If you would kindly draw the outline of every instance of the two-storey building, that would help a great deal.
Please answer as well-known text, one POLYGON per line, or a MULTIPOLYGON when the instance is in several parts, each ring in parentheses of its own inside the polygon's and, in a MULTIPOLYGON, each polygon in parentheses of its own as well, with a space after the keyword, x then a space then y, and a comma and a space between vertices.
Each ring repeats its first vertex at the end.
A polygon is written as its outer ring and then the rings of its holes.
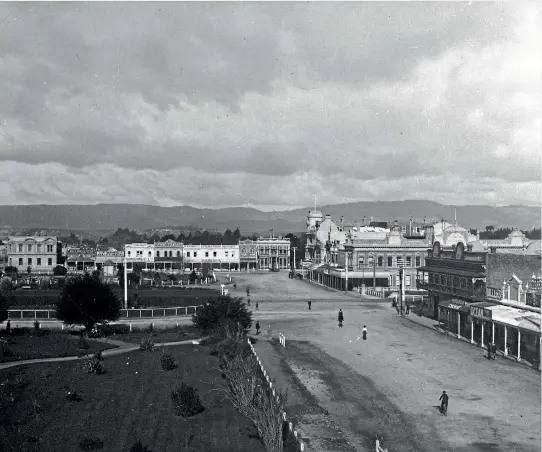
POLYGON ((191 270, 201 270, 205 264, 209 264, 212 270, 239 270, 240 266, 239 244, 235 245, 184 245, 184 264, 191 270))
POLYGON ((239 241, 240 265, 240 270, 244 271, 257 270, 258 268, 258 242, 251 240, 239 241))
POLYGON ((96 248, 84 245, 68 245, 65 250, 65 265, 69 273, 70 272, 90 272, 96 269, 96 255, 97 253, 96 248))
POLYGON ((26 272, 29 267, 31 272, 42 273, 52 273, 53 269, 57 264, 59 242, 56 236, 39 235, 41 236, 9 236, 7 244, 7 257, 8 265, 17 267, 20 272, 26 272))
POLYGON ((290 246, 291 244, 289 239, 284 239, 281 237, 259 237, 257 240, 258 266, 259 270, 271 270, 290 269, 290 246))

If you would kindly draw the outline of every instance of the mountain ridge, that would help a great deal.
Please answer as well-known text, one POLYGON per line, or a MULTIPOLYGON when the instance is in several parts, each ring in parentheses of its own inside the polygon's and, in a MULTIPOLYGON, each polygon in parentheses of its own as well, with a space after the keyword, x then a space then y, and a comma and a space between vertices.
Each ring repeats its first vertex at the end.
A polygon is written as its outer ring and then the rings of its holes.
MULTIPOLYGON (((300 232, 305 230, 306 216, 311 207, 300 208, 289 210, 266 212, 252 207, 198 208, 185 205, 166 207, 143 204, 123 204, 103 203, 90 205, 75 204, 53 205, 42 204, 36 205, 0 205, 0 228, 72 229, 93 231, 114 230, 118 228, 145 229, 190 226, 206 229, 222 230, 239 228, 244 233, 268 232, 272 229, 276 232, 300 232)), ((330 204, 317 207, 325 214, 330 214, 338 222, 343 215, 347 222, 367 220, 394 221, 404 221, 412 217, 417 221, 439 221, 443 218, 448 221, 453 221, 455 214, 460 224, 468 228, 483 228, 487 225, 498 227, 517 227, 521 229, 540 228, 542 211, 540 207, 515 205, 498 207, 477 205, 455 206, 444 205, 433 201, 408 200, 406 201, 386 201, 378 202, 364 201, 352 203, 330 204)))

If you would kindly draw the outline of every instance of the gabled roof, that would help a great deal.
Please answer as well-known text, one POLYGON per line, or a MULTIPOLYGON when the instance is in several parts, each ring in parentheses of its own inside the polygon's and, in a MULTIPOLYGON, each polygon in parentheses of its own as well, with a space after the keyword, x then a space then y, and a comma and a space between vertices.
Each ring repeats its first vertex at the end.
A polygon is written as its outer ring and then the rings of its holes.
POLYGON ((511 254, 489 253, 487 257, 488 258, 487 271, 487 287, 501 288, 504 281, 507 281, 514 275, 525 284, 531 280, 533 274, 538 275, 541 270, 541 255, 521 255, 511 254))

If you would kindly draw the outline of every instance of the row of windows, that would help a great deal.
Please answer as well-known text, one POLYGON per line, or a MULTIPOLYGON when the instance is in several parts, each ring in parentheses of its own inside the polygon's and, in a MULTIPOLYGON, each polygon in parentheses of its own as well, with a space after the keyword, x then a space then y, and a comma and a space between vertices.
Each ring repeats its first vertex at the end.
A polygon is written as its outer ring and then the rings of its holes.
MULTIPOLYGON (((225 258, 235 258, 235 254, 237 254, 233 251, 231 251, 231 257, 230 255, 230 251, 225 251, 225 258)), ((210 257, 210 253, 209 251, 205 251, 205 257, 208 258, 210 257)), ((212 253, 212 257, 215 258, 217 257, 217 251, 213 251, 212 253)), ((194 251, 193 254, 193 258, 197 258, 198 251, 194 251)), ((186 252, 186 257, 190 258, 191 257, 191 252, 186 252)))
MULTIPOLYGON (((156 257, 168 257, 173 257, 173 251, 169 251, 165 250, 163 256, 161 256, 161 251, 156 251, 156 257)), ((199 252, 195 251, 191 252, 187 250, 186 255, 187 259, 191 257, 197 258, 199 252)), ((137 249, 136 253, 136 257, 143 257, 143 251, 137 249)), ((210 251, 204 251, 206 258, 210 257, 210 251)), ((217 257, 217 251, 212 251, 212 257, 215 258, 217 257)), ((230 252, 225 250, 225 257, 228 258, 230 257, 230 252)), ((176 257, 180 258, 182 253, 178 250, 176 253, 176 257)), ((233 250, 231 253, 231 258, 235 258, 235 253, 233 250)), ((127 251, 127 257, 131 257, 131 251, 127 251)), ((148 257, 152 257, 152 251, 148 251, 148 257)))
MULTIPOLYGON (((33 258, 27 258, 27 265, 32 267, 33 263, 33 258)), ((52 267, 53 263, 53 258, 47 258, 47 265, 52 267)), ((24 265, 24 261, 23 257, 18 259, 18 263, 19 267, 24 265)), ((36 261, 36 265, 41 267, 42 263, 42 258, 37 258, 36 261)), ((12 262, 10 258, 10 265, 12 265, 12 262)))
MULTIPOLYGON (((394 256, 388 254, 387 259, 387 267, 412 267, 412 256, 408 255, 404 259, 402 255, 396 255, 396 265, 394 265, 394 256)), ((358 257, 358 268, 367 267, 383 267, 384 260, 384 256, 377 256, 376 262, 373 255, 369 255, 366 263, 364 256, 358 257)), ((416 254, 414 262, 416 267, 421 267, 421 256, 417 255, 416 254)))
MULTIPOLYGON (((9 253, 18 249, 18 252, 21 253, 25 252, 24 249, 25 244, 18 244, 18 248, 15 247, 15 245, 9 244, 9 253)), ((34 245, 30 244, 26 244, 26 252, 29 253, 33 252, 34 248, 34 245)), ((54 246, 55 245, 50 244, 46 245, 46 252, 54 252, 54 246)), ((42 251, 43 245, 41 244, 37 244, 35 249, 37 253, 43 252, 42 251)))
MULTIPOLYGON (((390 287, 395 287, 399 285, 399 277, 396 275, 390 275, 388 278, 388 282, 390 287)), ((405 287, 410 287, 412 282, 412 280, 411 275, 405 275, 405 287)))

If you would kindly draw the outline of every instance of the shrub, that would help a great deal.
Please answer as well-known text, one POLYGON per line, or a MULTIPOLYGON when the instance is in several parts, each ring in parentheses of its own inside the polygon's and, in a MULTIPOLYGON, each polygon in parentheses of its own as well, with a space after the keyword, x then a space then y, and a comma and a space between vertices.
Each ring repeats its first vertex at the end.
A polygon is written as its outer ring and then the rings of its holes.
POLYGON ((184 382, 182 382, 180 387, 174 388, 171 392, 171 398, 173 403, 175 415, 186 418, 194 416, 202 412, 204 408, 198 393, 196 389, 188 385, 184 382))
POLYGON ((150 324, 149 325, 149 326, 147 330, 149 333, 153 333, 154 331, 154 324, 152 323, 150 324))
POLYGON ((145 446, 144 446, 141 441, 138 440, 135 444, 131 447, 130 452, 150 452, 152 451, 145 446))
POLYGON ((151 335, 150 335, 145 338, 142 339, 140 345, 140 350, 143 351, 153 351, 155 347, 154 345, 154 341, 151 335))
POLYGON ((6 342, 5 342, 0 343, 2 355, 0 356, 7 357, 11 357, 15 356, 15 354, 11 346, 6 342))
POLYGON ((93 358, 99 361, 103 361, 104 359, 102 351, 97 351, 93 356, 93 358))
POLYGON ((8 298, 4 293, 0 291, 0 323, 1 323, 8 318, 9 299, 8 298))
POLYGON ((88 341, 85 337, 81 336, 78 341, 78 345, 79 349, 85 349, 85 350, 90 348, 90 345, 88 341))
POLYGON ((119 318, 121 303, 110 286, 104 283, 97 278, 94 278, 87 273, 82 277, 74 278, 64 286, 61 295, 60 300, 57 305, 56 314, 57 318, 63 321, 67 324, 76 324, 83 325, 88 333, 96 323, 100 323, 107 320, 115 320, 119 318))
POLYGON ((90 358, 92 359, 86 359, 84 362, 84 367, 87 372, 87 373, 92 374, 100 375, 105 373, 105 369, 103 364, 101 360, 94 358, 90 358))
POLYGON ((222 359, 232 359, 238 355, 245 357, 250 356, 251 353, 250 348, 244 341, 240 341, 236 339, 232 338, 226 338, 214 346, 211 352, 211 355, 215 355, 222 359))
POLYGON ((231 298, 228 296, 220 296, 220 297, 208 299, 208 303, 200 309, 197 316, 193 316, 192 320, 197 329, 204 335, 212 334, 223 338, 230 337, 234 337, 240 334, 245 337, 252 322, 251 315, 241 298, 231 298))
POLYGON ((175 369, 177 366, 175 362, 174 358, 171 354, 167 353, 164 353, 163 350, 160 358, 162 370, 167 371, 175 369))

